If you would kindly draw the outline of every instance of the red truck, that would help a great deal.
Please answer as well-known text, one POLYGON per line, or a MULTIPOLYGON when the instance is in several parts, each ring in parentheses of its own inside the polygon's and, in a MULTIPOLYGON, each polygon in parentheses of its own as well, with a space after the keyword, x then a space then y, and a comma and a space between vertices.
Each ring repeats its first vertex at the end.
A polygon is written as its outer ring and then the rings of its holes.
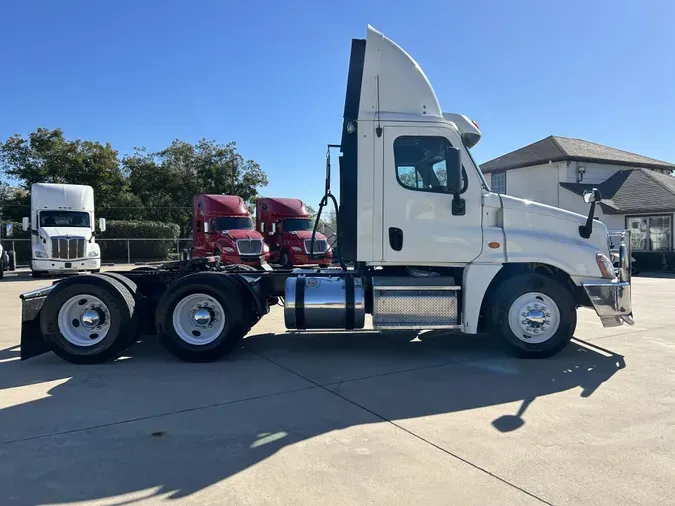
POLYGON ((259 198, 256 202, 256 218, 257 230, 262 233, 270 249, 271 261, 280 263, 283 267, 288 268, 296 265, 319 264, 323 267, 330 265, 332 261, 333 255, 325 235, 317 231, 315 238, 313 259, 309 256, 314 220, 310 218, 306 208, 302 201, 298 199, 282 198, 259 198))
POLYGON ((216 255, 221 257, 221 262, 228 264, 244 264, 252 266, 260 266, 262 262, 267 262, 270 257, 269 249, 261 234, 254 229, 253 222, 245 202, 238 196, 211 194, 203 194, 194 196, 193 207, 193 241, 192 258, 198 258, 216 255))

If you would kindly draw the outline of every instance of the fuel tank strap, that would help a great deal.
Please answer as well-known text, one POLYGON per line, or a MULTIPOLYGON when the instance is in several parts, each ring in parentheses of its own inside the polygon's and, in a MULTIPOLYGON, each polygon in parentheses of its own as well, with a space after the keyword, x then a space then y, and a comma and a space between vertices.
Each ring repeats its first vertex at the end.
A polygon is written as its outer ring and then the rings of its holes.
POLYGON ((345 301, 346 305, 345 310, 345 326, 346 330, 353 330, 355 327, 355 300, 354 279, 353 275, 347 275, 345 279, 345 301))
POLYGON ((306 276, 298 276, 297 280, 295 298, 295 310, 296 328, 302 330, 306 329, 305 316, 305 300, 306 276))

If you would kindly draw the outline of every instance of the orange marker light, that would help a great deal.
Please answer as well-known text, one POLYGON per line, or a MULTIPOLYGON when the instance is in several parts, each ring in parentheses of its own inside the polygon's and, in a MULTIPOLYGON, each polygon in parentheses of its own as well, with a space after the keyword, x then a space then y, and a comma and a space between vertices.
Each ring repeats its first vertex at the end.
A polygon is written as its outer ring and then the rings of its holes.
POLYGON ((488 243, 488 246, 493 249, 496 249, 500 247, 500 243, 496 242, 493 241, 493 242, 488 243))

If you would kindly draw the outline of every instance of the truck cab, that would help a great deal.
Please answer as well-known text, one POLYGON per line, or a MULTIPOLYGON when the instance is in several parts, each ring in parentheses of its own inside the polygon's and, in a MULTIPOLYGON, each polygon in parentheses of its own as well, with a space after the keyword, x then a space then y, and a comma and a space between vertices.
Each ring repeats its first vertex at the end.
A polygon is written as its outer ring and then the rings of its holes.
POLYGON ((244 264, 257 267, 269 260, 269 249, 263 240, 263 236, 255 230, 254 225, 247 207, 243 199, 237 196, 212 194, 203 194, 194 196, 193 205, 193 242, 192 257, 199 258, 213 256, 219 256, 223 264, 244 264))
MULTIPOLYGON (((99 272, 101 267, 101 254, 99 245, 95 243, 94 198, 93 187, 81 185, 37 183, 31 186, 31 216, 22 218, 22 230, 31 232, 31 268, 34 278, 46 274, 58 274, 66 272, 88 271, 99 272)), ((105 219, 101 218, 99 222, 99 229, 102 233, 106 228, 105 219)))
POLYGON ((280 264, 286 268, 299 265, 318 264, 322 266, 327 266, 331 264, 333 256, 332 251, 325 235, 317 232, 314 239, 314 254, 310 256, 314 221, 309 215, 305 206, 301 200, 288 198, 259 198, 256 202, 256 222, 258 231, 263 234, 270 249, 271 261, 280 264))

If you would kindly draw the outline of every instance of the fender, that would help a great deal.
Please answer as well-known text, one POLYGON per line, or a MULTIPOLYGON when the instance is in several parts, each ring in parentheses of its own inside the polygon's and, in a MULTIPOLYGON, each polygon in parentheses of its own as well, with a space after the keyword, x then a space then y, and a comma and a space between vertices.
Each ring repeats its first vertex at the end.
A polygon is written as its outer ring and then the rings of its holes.
POLYGON ((487 290, 491 282, 503 266, 500 264, 471 264, 464 268, 463 275, 462 322, 463 328, 463 332, 467 334, 476 334, 478 330, 478 322, 481 306, 487 290))

